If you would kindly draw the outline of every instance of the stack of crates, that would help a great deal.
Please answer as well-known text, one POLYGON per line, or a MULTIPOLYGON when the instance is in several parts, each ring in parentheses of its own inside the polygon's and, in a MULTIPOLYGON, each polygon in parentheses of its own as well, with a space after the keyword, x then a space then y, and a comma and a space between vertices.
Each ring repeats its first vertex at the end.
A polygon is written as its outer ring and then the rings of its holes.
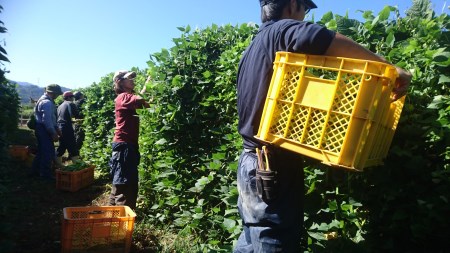
POLYGON ((89 207, 67 207, 63 209, 64 217, 62 225, 62 235, 61 242, 62 248, 61 253, 88 252, 120 252, 125 253, 130 252, 131 247, 132 235, 134 227, 135 213, 127 206, 93 206, 89 207))
POLYGON ((274 64, 274 69, 263 112, 258 133, 256 138, 312 158, 317 159, 328 165, 358 170, 383 164, 383 159, 386 157, 403 108, 404 97, 392 103, 392 91, 398 74, 395 68, 391 65, 378 62, 355 59, 300 54, 284 52, 277 52, 274 64))

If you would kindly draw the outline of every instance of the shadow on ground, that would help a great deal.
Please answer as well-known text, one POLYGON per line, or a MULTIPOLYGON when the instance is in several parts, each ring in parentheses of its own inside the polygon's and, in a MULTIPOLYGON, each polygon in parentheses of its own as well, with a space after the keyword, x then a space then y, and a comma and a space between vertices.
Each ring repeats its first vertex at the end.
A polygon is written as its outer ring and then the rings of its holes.
MULTIPOLYGON (((0 217, 0 252, 60 252, 61 246, 60 238, 61 236, 61 222, 63 218, 63 208, 74 206, 104 205, 107 197, 106 192, 109 192, 109 179, 96 177, 93 184, 85 188, 75 192, 60 191, 56 189, 56 182, 51 182, 45 181, 37 177, 29 177, 30 163, 21 159, 14 159, 12 157, 0 171, 0 194, 1 198, 0 217)), ((17 139, 13 140, 15 145, 32 145, 36 142, 31 131, 23 129, 18 130, 17 139)))

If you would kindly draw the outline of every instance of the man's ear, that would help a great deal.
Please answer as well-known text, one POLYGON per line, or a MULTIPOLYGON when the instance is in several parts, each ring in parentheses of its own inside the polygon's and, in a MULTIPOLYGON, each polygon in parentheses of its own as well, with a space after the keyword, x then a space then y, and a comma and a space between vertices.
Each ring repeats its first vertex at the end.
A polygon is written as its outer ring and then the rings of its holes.
POLYGON ((288 5, 287 6, 287 10, 286 10, 289 15, 290 16, 294 14, 297 9, 298 5, 297 7, 297 0, 290 0, 288 5))
POLYGON ((291 6, 293 10, 296 10, 298 7, 298 1, 296 0, 290 0, 291 6))

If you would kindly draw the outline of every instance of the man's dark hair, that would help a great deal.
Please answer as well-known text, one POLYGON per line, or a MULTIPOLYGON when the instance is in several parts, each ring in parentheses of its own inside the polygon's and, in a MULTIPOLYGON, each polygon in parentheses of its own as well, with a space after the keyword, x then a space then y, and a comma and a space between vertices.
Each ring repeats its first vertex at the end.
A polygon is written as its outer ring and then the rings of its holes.
POLYGON ((74 94, 75 100, 79 100, 85 95, 80 92, 81 91, 76 91, 74 94))
POLYGON ((123 80, 118 80, 120 81, 114 82, 114 91, 116 95, 118 95, 125 92, 125 91, 122 86, 121 84, 123 80))
MULTIPOLYGON (((263 23, 272 20, 277 20, 281 18, 283 11, 284 7, 291 1, 289 0, 281 0, 275 1, 271 0, 273 1, 267 1, 268 3, 261 7, 261 22, 263 23)), ((297 8, 301 8, 299 6, 304 4, 302 0, 297 0, 297 8)))

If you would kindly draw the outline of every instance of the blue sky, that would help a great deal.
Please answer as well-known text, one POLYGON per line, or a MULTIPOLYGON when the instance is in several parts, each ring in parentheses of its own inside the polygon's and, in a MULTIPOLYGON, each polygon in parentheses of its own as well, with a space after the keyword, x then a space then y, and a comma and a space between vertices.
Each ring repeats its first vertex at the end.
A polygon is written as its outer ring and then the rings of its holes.
MULTIPOLYGON (((259 14, 259 2, 255 0, 230 0, 226 1, 210 0, 174 0, 170 1, 140 0, 119 1, 115 0, 0 0, 3 10, 0 17, 8 31, 0 36, 0 42, 6 43, 4 47, 11 63, 6 63, 4 67, 11 72, 5 75, 10 80, 29 82, 43 87, 53 82, 72 89, 89 86, 94 82, 99 82, 103 76, 120 69, 128 69, 132 67, 146 68, 149 55, 162 49, 174 46, 172 39, 177 38, 182 34, 176 27, 188 26, 202 28, 215 24, 221 25, 228 24, 236 25, 248 22, 260 23, 259 14)), ((349 0, 314 0, 319 7, 311 12, 317 21, 327 11, 342 15, 347 12, 351 18, 360 18, 361 14, 356 10, 371 10, 377 13, 386 5, 397 6, 402 14, 412 5, 412 0, 365 0, 361 1, 349 0)), ((448 5, 450 1, 442 0, 432 0, 433 7, 438 14, 449 13, 448 5)))

